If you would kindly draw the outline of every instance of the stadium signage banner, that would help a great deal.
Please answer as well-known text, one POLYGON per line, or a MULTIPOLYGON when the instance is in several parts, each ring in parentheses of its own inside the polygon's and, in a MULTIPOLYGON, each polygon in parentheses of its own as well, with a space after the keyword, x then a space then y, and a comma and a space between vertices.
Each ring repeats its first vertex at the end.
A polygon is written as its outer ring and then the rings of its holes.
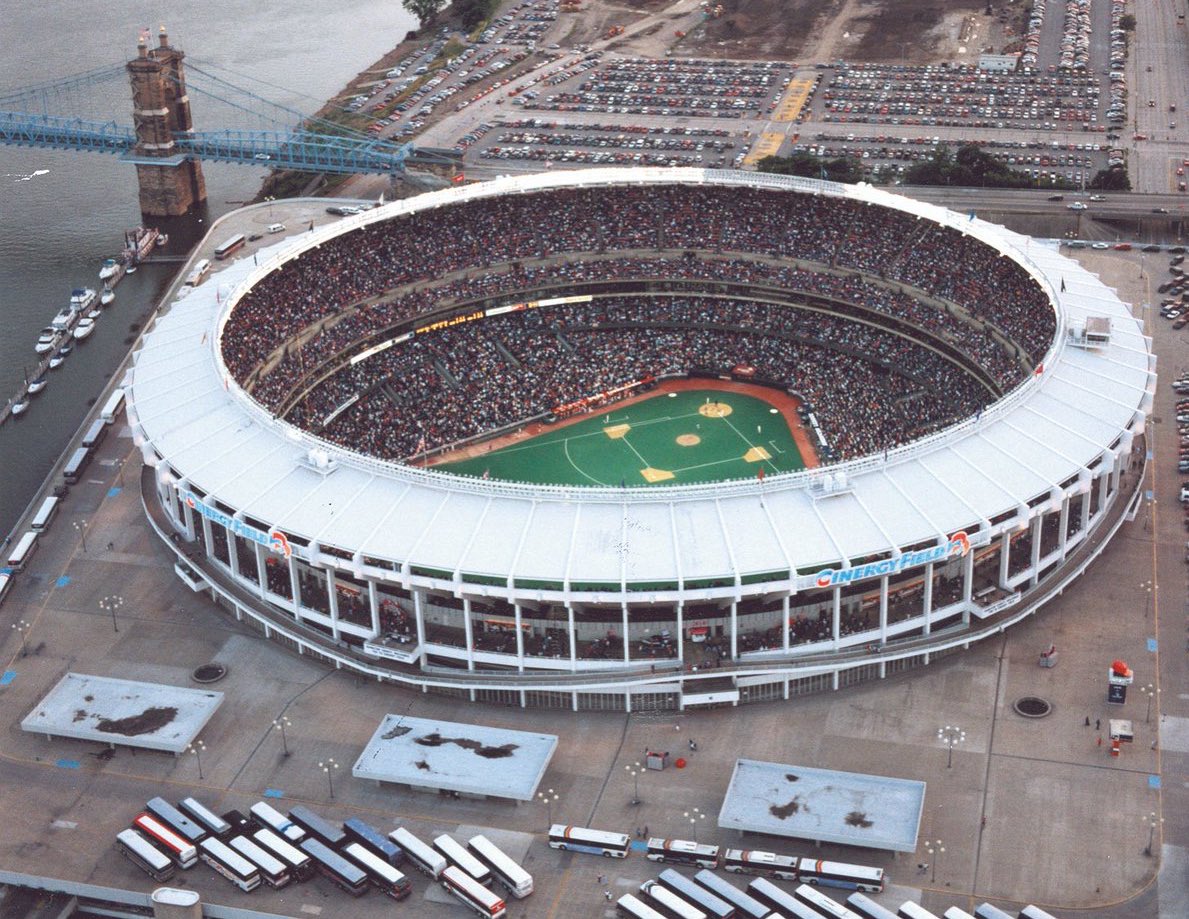
POLYGON ((431 323, 416 329, 416 334, 421 334, 441 330, 484 318, 485 312, 481 310, 468 313, 457 315, 450 318, 431 323))
POLYGON ((185 504, 202 516, 225 527, 234 534, 263 546, 271 551, 288 558, 292 555, 292 548, 285 534, 275 528, 268 531, 261 530, 220 511, 205 503, 189 490, 181 490, 180 495, 185 504))
POLYGON ((950 538, 947 544, 941 545, 918 551, 906 552, 895 558, 846 568, 823 569, 817 576, 816 585, 823 588, 842 585, 872 577, 892 575, 909 568, 939 561, 947 558, 964 556, 970 551, 970 541, 966 531, 960 531, 950 538))

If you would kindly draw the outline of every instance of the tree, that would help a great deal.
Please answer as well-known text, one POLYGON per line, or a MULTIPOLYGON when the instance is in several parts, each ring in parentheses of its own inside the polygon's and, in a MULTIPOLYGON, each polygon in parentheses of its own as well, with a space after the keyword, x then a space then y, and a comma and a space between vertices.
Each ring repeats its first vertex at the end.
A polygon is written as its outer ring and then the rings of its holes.
POLYGON ((853 183, 861 181, 863 177, 861 166, 854 158, 843 157, 826 160, 806 154, 797 154, 788 157, 766 156, 756 163, 759 172, 827 179, 838 182, 853 183))
POLYGON ((1130 191, 1132 187, 1126 167, 1118 166, 1098 171, 1089 184, 1090 188, 1100 190, 1130 191))
POLYGON ((1119 28, 1128 32, 1134 31, 1136 27, 1136 20, 1133 14, 1128 13, 1121 16, 1119 22, 1119 28))
POLYGON ((420 24, 423 25, 432 20, 445 4, 445 0, 402 0, 403 7, 417 17, 420 24))

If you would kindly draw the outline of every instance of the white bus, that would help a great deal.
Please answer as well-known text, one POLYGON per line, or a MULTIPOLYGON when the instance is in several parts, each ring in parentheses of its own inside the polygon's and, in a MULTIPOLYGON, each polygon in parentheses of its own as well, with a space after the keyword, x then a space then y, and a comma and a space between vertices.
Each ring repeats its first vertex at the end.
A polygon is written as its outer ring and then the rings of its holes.
POLYGON ((230 823, 207 808, 193 797, 186 797, 179 802, 179 810, 210 834, 220 839, 224 839, 231 834, 232 830, 230 823))
POLYGON ((885 874, 884 869, 850 864, 801 858, 798 863, 798 880, 805 883, 873 893, 883 892, 885 883, 885 874))
POLYGON ((489 868, 493 875, 510 894, 518 899, 528 897, 534 890, 533 878, 525 869, 484 836, 480 834, 469 839, 467 846, 472 855, 489 868))
POLYGON ((186 285, 192 288, 200 285, 209 273, 211 268, 211 262, 207 259, 200 259, 195 265, 193 270, 188 276, 185 282, 186 285))
POLYGON ((897 919, 897 913, 877 903, 862 893, 856 892, 847 897, 846 904, 850 909, 865 919, 897 919))
POLYGON ((350 818, 343 823, 343 830, 350 841, 357 843, 395 868, 399 868, 404 860, 404 853, 398 846, 373 827, 358 818, 350 818))
POLYGON ((505 901, 457 867, 450 865, 442 871, 440 878, 443 887, 467 906, 486 919, 500 919, 507 915, 505 901))
POLYGON ((703 912, 711 919, 734 919, 736 910, 734 906, 726 902, 692 880, 672 869, 666 869, 658 876, 658 882, 663 886, 703 912))
POLYGON ((15 575, 5 570, 0 570, 0 602, 2 602, 7 593, 11 588, 15 575))
POLYGON ((974 914, 977 919, 1013 919, 1008 913, 996 907, 989 903, 985 902, 976 907, 974 914))
POLYGON ((1051 914, 1037 906, 1029 904, 1019 911, 1018 919, 1056 919, 1051 914))
POLYGON ((725 871, 729 872, 777 878, 792 881, 797 879, 798 858, 791 856, 780 855, 770 852, 727 848, 723 855, 722 866, 725 871))
POLYGON ((7 566, 15 571, 22 571, 36 550, 38 543, 38 533, 32 530, 23 534, 9 555, 7 561, 7 566))
POLYGON ((101 418, 97 418, 91 424, 85 433, 81 442, 81 446, 91 448, 101 443, 107 431, 107 423, 101 418))
POLYGON ((255 865, 220 841, 212 837, 201 839, 198 845, 200 856, 210 867, 244 892, 249 892, 260 886, 261 874, 255 865))
POLYGON ((549 832, 549 845, 556 849, 581 852, 609 857, 623 858, 627 856, 630 843, 629 835, 563 825, 552 825, 549 832))
POLYGON ((753 897, 788 919, 822 919, 822 914, 794 897, 764 878, 757 878, 749 883, 748 891, 753 897))
POLYGON ((79 446, 73 453, 70 459, 63 470, 63 474, 64 480, 68 483, 73 484, 77 482, 81 476, 90 459, 90 452, 87 448, 79 446))
POLYGON ((56 514, 62 499, 56 496, 50 495, 45 498, 37 511, 30 524, 31 528, 38 531, 45 530, 49 526, 56 514))
POLYGON ((169 858, 133 829, 126 829, 117 834, 116 844, 121 854, 159 883, 168 880, 174 874, 174 864, 169 858))
POLYGON ((156 819, 170 827, 176 833, 195 845, 210 834, 205 828, 189 818, 179 810, 163 798, 158 796, 149 800, 146 805, 146 811, 153 815, 156 819))
MULTIPOLYGON (((913 901, 905 901, 898 909, 896 915, 902 919, 937 919, 936 915, 922 907, 913 901)), ((1030 917, 1030 919, 1052 919, 1052 917, 1030 917)), ((860 893, 851 896, 862 896, 860 893)))
POLYGON ((772 910, 745 892, 737 888, 731 883, 708 870, 703 869, 694 874, 694 881, 734 907, 737 915, 743 919, 766 919, 773 914, 772 910))
POLYGON ((956 907, 949 907, 943 915, 944 919, 974 919, 974 917, 969 913, 955 906, 956 907))
POLYGON ((314 867, 312 859, 307 854, 296 848, 287 841, 269 829, 260 829, 252 834, 252 838, 257 844, 287 865, 290 873, 296 881, 306 880, 312 873, 314 867))
POLYGON ((402 900, 409 896, 412 889, 411 884, 404 874, 358 842, 349 842, 341 853, 363 870, 374 887, 396 900, 402 900))
POLYGON ((632 919, 669 919, 664 915, 654 908, 646 904, 632 894, 626 894, 617 901, 617 912, 632 919))
POLYGON ((101 416, 106 423, 112 423, 119 414, 123 407, 125 395, 123 387, 114 390, 101 410, 101 416))
POLYGON ((353 896, 362 896, 366 891, 368 884, 368 876, 362 869, 315 838, 309 837, 300 844, 300 848, 311 857, 320 872, 335 884, 353 896))
POLYGON ((248 860, 258 869, 263 880, 270 887, 278 889, 287 885, 292 878, 287 865, 247 837, 235 835, 226 844, 248 860))
POLYGON ((249 811, 252 817, 261 828, 269 829, 291 842, 298 843, 306 838, 306 833, 302 828, 264 802, 257 802, 251 806, 249 811))
POLYGON ((651 880, 641 885, 640 890, 645 896, 648 902, 664 915, 674 919, 708 919, 706 914, 657 881, 651 880))
POLYGON ((133 828, 145 834, 150 840, 159 845, 177 866, 185 870, 196 864, 198 857, 196 847, 149 814, 143 813, 134 818, 133 828))
POLYGON ((434 880, 438 880, 449 864, 444 857, 409 831, 402 827, 398 828, 389 833, 389 838, 400 847, 416 868, 434 880))
POLYGON ((452 864, 462 870, 479 883, 487 887, 492 885, 493 877, 490 869, 469 852, 466 847, 446 834, 441 834, 433 840, 433 847, 452 864))
POLYGON ((234 235, 226 240, 215 249, 214 255, 217 260, 224 260, 229 257, 245 245, 247 240, 244 234, 240 233, 234 235))
POLYGON ((821 913, 834 919, 859 919, 856 913, 808 884, 800 884, 793 892, 794 897, 821 913))
POLYGON ((341 825, 334 824, 302 805, 296 805, 289 810, 289 818, 309 835, 319 839, 332 849, 339 850, 349 840, 341 825))
POLYGON ((713 869, 718 867, 720 847, 686 840, 653 837, 648 840, 646 858, 653 861, 681 864, 713 869))

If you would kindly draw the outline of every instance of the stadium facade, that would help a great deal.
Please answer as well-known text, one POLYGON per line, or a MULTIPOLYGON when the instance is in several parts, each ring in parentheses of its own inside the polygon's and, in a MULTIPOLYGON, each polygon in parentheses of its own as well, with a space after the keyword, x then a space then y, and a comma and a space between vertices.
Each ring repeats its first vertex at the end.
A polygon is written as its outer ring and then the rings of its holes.
MULTIPOLYGON (((351 217, 228 265, 161 314, 145 337, 126 381, 129 423, 144 460, 143 497, 150 522, 176 555, 179 576, 264 632, 301 652, 385 680, 505 704, 636 710, 775 699, 876 678, 957 652, 1036 611, 1089 565, 1138 505, 1146 454, 1143 435, 1155 388, 1155 359, 1141 325, 1111 289, 1056 249, 988 223, 872 188, 745 173, 680 169, 580 171, 511 178, 423 195, 351 217), (228 319, 247 292, 309 253, 374 225, 499 197, 559 190, 677 186, 748 189, 890 209, 948 228, 1018 264, 1046 296, 1056 332, 1042 359, 1028 365, 1024 381, 973 415, 913 442, 849 461, 757 480, 641 488, 547 486, 467 478, 363 455, 281 420, 258 403, 225 364, 220 343, 228 319)), ((448 310, 475 315, 471 305, 452 303, 448 310)))

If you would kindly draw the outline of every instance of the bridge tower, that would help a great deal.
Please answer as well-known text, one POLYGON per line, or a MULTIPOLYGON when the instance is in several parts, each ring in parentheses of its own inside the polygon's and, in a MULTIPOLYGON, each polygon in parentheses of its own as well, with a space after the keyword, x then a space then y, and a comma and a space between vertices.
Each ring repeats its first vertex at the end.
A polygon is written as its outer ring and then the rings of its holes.
POLYGON ((174 136, 193 130, 183 70, 184 51, 169 46, 167 32, 161 26, 158 47, 149 50, 147 30, 138 39, 138 56, 126 65, 131 81, 134 121, 137 140, 133 160, 138 170, 140 211, 151 216, 174 216, 183 214, 206 199, 205 184, 200 163, 179 153, 174 136))

